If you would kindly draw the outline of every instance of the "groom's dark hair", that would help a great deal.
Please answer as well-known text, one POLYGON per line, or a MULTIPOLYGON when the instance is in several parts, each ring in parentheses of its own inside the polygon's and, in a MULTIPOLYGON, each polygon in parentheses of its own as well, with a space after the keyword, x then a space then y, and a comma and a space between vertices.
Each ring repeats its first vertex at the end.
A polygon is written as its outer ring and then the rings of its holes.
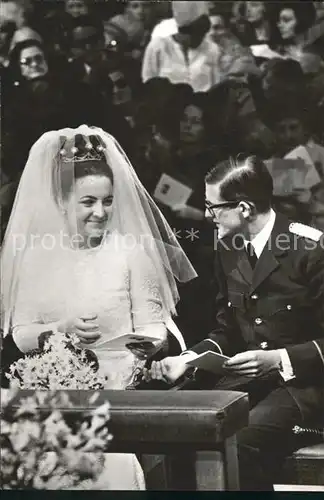
POLYGON ((221 198, 225 201, 241 201, 243 200, 253 202, 258 212, 263 213, 267 212, 271 206, 273 191, 273 180, 264 162, 255 156, 250 156, 243 159, 230 159, 218 164, 212 168, 205 178, 206 184, 219 184, 220 194, 221 198))

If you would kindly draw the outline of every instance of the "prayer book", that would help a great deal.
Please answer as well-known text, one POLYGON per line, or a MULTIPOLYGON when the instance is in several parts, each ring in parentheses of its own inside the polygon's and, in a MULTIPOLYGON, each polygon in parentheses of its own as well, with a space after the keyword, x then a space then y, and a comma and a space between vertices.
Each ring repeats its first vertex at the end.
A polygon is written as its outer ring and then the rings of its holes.
POLYGON ((115 337, 109 340, 96 344, 96 350, 106 349, 118 351, 128 351, 128 345, 131 344, 134 348, 136 343, 139 349, 144 349, 149 343, 153 344, 161 340, 161 338, 150 336, 144 336, 139 334, 133 333, 128 334, 124 334, 120 336, 115 337))
POLYGON ((309 189, 321 182, 321 179, 319 175, 313 160, 309 152, 305 146, 299 146, 294 149, 285 156, 285 159, 300 159, 304 161, 306 166, 306 173, 304 181, 304 188, 309 189))
POLYGON ((193 358, 191 357, 187 362, 188 365, 211 372, 217 375, 221 375, 226 373, 225 369, 223 368, 224 362, 231 358, 212 351, 207 351, 201 354, 200 354, 193 358))
POLYGON ((185 205, 187 202, 193 191, 193 190, 184 184, 179 181, 164 173, 161 177, 157 185, 153 196, 155 199, 172 208, 178 205, 185 205))
POLYGON ((279 158, 274 158, 264 161, 273 179, 274 188, 273 192, 274 196, 285 197, 292 195, 299 195, 308 191, 308 198, 311 194, 309 190, 314 186, 320 183, 320 178, 318 173, 314 164, 306 164, 305 159, 300 157, 291 157, 296 154, 294 152, 292 155, 283 159, 279 158))

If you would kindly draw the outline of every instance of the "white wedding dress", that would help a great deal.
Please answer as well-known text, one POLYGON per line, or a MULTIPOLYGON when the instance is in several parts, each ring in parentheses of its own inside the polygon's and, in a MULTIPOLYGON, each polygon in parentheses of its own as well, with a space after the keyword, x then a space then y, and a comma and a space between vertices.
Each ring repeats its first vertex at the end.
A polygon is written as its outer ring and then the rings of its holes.
MULTIPOLYGON (((104 246, 88 250, 74 250, 64 247, 54 251, 37 248, 29 252, 30 258, 37 259, 39 274, 36 278, 29 273, 35 266, 26 261, 22 267, 20 282, 21 294, 18 293, 13 321, 14 338, 20 350, 27 351, 37 346, 37 336, 33 335, 33 323, 48 325, 48 330, 60 319, 68 317, 77 317, 86 313, 97 314, 101 338, 89 346, 96 354, 99 360, 100 369, 108 376, 107 389, 124 389, 129 383, 136 365, 136 359, 132 353, 108 350, 104 345, 104 341, 121 334, 137 331, 144 335, 159 336, 162 340, 166 333, 161 301, 154 269, 142 247, 131 245, 127 239, 115 232, 109 236, 104 246), (27 296, 25 287, 31 291, 27 296)), ((117 454, 106 454, 105 470, 100 480, 100 489, 121 490, 145 489, 145 485, 143 473, 135 455, 117 454)))

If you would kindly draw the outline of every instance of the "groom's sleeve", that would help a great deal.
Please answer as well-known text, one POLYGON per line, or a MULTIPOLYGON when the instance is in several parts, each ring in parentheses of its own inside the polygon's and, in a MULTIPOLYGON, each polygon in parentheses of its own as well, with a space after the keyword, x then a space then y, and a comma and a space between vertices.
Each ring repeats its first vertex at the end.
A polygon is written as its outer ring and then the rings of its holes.
POLYGON ((226 279, 219 256, 219 252, 216 251, 215 262, 215 278, 217 289, 215 304, 215 329, 210 332, 207 338, 196 344, 190 348, 190 351, 200 354, 207 351, 213 351, 224 355, 231 356, 238 352, 240 345, 242 341, 235 325, 235 322, 233 316, 233 308, 229 308, 226 279))

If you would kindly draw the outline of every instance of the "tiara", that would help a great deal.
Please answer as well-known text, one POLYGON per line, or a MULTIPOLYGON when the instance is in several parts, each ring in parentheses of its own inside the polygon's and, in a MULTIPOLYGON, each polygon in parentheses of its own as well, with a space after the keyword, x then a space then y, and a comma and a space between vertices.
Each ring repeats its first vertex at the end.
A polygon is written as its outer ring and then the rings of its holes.
POLYGON ((104 158, 103 154, 104 148, 101 144, 95 147, 90 143, 86 143, 85 147, 88 151, 82 155, 78 154, 81 150, 75 146, 72 147, 70 151, 71 155, 69 153, 66 149, 62 148, 59 153, 61 158, 62 162, 66 163, 90 161, 90 160, 95 161, 102 161, 104 158))

